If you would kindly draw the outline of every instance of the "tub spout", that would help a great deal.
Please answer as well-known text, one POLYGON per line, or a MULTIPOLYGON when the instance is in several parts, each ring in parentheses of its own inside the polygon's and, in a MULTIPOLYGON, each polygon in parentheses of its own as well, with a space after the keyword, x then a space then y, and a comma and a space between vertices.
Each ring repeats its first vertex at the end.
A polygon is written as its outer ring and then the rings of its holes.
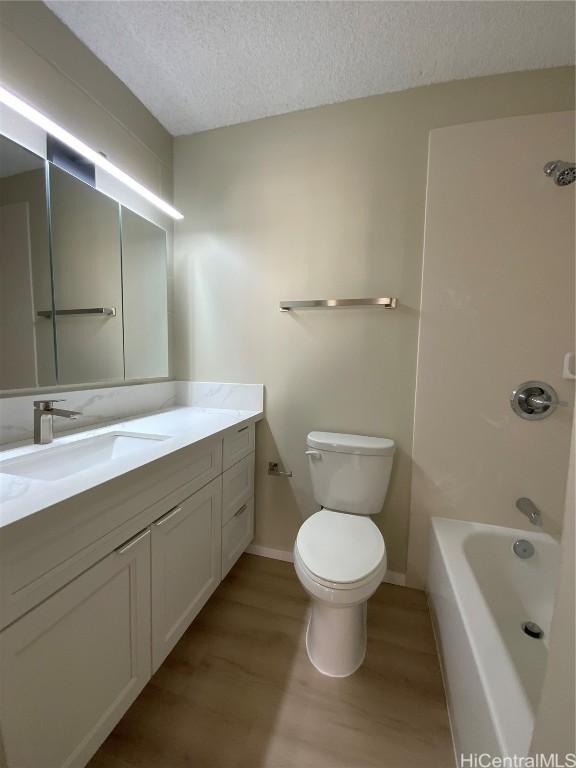
POLYGON ((525 497, 521 497, 516 500, 516 506, 520 512, 526 516, 533 525, 540 527, 542 526, 542 517, 541 513, 532 500, 525 497))

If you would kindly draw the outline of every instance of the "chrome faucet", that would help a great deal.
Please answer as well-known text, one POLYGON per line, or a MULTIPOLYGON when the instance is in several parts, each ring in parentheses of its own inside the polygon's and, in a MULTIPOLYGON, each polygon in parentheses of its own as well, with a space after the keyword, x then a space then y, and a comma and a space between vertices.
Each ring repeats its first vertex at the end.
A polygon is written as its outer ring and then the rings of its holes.
POLYGON ((34 402, 34 444, 48 444, 52 442, 53 438, 53 417, 57 416, 68 419, 76 419, 82 412, 54 408, 54 403, 61 402, 65 402, 60 400, 43 400, 34 402))
POLYGON ((542 525, 542 514, 531 499, 524 497, 516 499, 516 506, 520 512, 526 516, 533 525, 541 527, 542 525))

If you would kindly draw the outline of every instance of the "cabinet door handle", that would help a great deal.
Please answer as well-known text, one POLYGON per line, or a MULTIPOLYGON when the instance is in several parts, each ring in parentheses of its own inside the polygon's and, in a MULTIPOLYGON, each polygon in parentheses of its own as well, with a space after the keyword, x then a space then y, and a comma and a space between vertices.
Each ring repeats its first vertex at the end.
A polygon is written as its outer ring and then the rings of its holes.
POLYGON ((118 548, 116 550, 117 554, 122 555, 147 536, 151 533, 149 528, 145 529, 145 530, 126 542, 118 548))
POLYGON ((183 507, 178 506, 161 517, 153 523, 154 526, 159 527, 169 520, 181 511, 183 507))
POLYGON ((237 430, 238 433, 240 433, 249 429, 249 425, 247 425, 237 430))
POLYGON ((241 515, 247 509, 247 505, 245 504, 244 504, 237 510, 233 517, 235 518, 241 515))

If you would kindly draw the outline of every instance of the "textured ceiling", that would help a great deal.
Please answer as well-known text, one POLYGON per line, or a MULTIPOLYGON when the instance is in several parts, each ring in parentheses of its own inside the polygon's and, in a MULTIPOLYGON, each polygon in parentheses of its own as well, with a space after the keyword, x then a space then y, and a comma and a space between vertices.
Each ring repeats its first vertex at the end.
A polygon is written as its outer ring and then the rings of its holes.
POLYGON ((568 64, 574 61, 574 4, 570 2, 478 2, 471 0, 460 2, 279 2, 169 2, 54 0, 45 4, 119 77, 174 136, 354 98, 462 78, 568 64))

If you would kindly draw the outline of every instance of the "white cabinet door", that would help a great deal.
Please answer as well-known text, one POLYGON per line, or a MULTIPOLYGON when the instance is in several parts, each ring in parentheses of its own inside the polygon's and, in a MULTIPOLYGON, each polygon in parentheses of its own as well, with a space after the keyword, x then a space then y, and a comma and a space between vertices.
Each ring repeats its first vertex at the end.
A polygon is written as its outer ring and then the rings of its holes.
POLYGON ((153 671, 157 669, 221 581, 221 477, 219 477, 152 524, 152 653, 153 671))
POLYGON ((8 768, 78 768, 83 767, 148 681, 151 673, 150 642, 150 534, 148 529, 92 567, 36 608, 0 633, 0 655, 1 691, 0 696, 2 737, 8 768))

